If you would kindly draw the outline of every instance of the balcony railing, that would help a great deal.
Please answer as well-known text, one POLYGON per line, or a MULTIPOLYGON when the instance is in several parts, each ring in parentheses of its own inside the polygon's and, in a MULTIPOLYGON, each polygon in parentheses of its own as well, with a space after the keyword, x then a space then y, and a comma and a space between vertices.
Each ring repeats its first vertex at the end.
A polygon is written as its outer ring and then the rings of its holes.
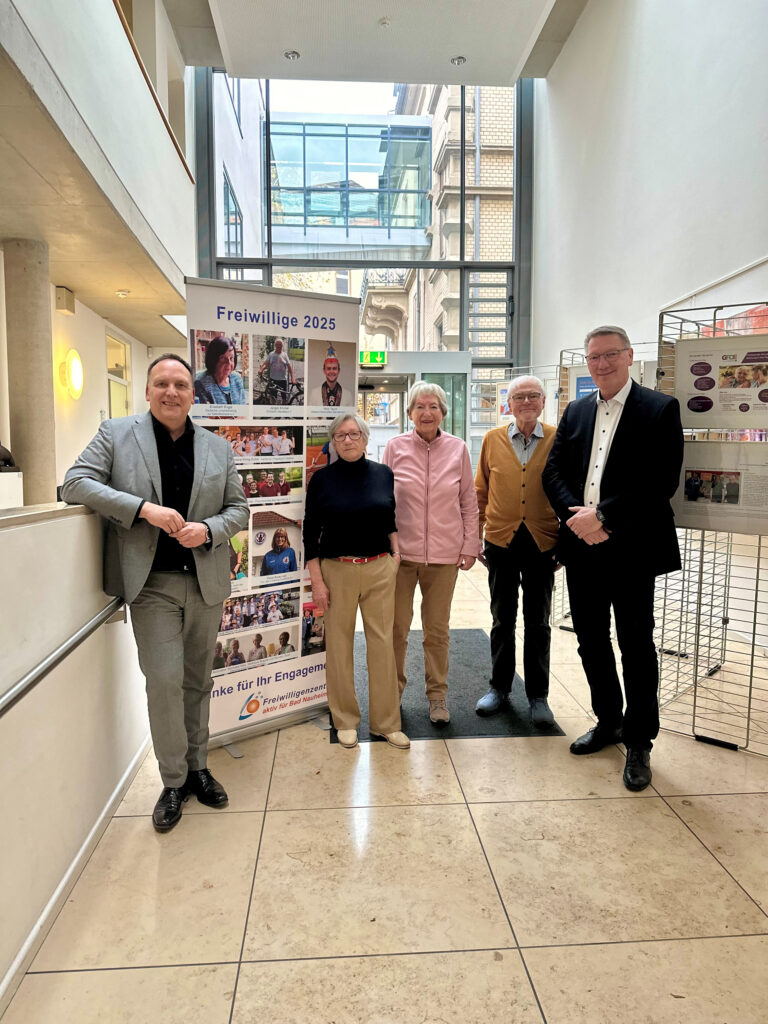
POLYGON ((378 269, 373 268, 365 271, 361 288, 361 311, 364 307, 367 293, 370 288, 381 287, 396 287, 404 289, 408 273, 407 270, 394 268, 378 269))

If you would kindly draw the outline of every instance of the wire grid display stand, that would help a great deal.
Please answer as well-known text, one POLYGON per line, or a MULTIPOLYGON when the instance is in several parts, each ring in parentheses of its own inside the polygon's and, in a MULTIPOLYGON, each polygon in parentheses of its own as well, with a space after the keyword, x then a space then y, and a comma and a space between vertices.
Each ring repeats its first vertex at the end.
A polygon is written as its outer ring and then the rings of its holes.
MULTIPOLYGON (((700 739, 768 756, 768 537, 755 537, 712 531, 678 529, 682 570, 657 578, 654 602, 655 640, 659 661, 660 727, 671 731, 695 735, 700 739)), ((572 632, 565 573, 557 573, 553 595, 551 625, 572 632)), ((616 647, 615 628, 611 632, 616 647)))
MULTIPOLYGON (((659 703, 662 729, 694 735, 701 740, 768 756, 768 535, 754 536, 715 530, 678 528, 682 567, 678 572, 657 578, 654 603, 655 639, 659 660, 659 703)), ((675 342, 688 337, 706 338, 768 333, 768 303, 754 303, 725 309, 679 310, 661 314, 657 366, 658 390, 674 395, 675 342)), ((686 440, 717 440, 729 443, 764 443, 765 431, 696 430, 686 432, 686 440)), ((556 578, 551 624, 572 631, 566 580, 556 578)), ((583 352, 563 352, 561 359, 561 389, 568 387, 567 369, 583 361, 583 352)))
MULTIPOLYGON (((716 530, 680 530, 683 570, 659 581, 665 590, 661 601, 657 586, 657 624, 660 658, 660 706, 662 726, 677 731, 691 732, 699 738, 768 756, 768 538, 716 530)), ((705 341, 768 334, 768 303, 757 302, 729 306, 667 311, 659 317, 658 390, 668 394, 675 394, 675 346, 678 341, 692 339, 705 341)), ((686 442, 712 440, 727 444, 763 444, 768 468, 766 429, 739 429, 735 423, 733 429, 686 430, 686 442)))
POLYGON ((658 579, 656 594, 656 640, 659 653, 661 726, 673 731, 691 733, 701 739, 768 755, 768 538, 726 533, 719 531, 680 530, 683 571, 658 579))

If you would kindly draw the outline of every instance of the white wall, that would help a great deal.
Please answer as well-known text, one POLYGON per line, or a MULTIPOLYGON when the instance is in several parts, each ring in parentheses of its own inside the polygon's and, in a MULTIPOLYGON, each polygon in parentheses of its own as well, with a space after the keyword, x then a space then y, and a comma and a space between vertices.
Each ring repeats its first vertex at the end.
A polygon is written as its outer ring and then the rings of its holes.
MULTIPOLYGON (((97 431, 101 422, 108 414, 107 356, 106 345, 107 333, 130 346, 131 382, 133 413, 146 412, 145 387, 147 368, 152 358, 161 354, 161 349, 153 350, 107 321, 76 299, 74 316, 65 316, 55 310, 55 287, 51 284, 51 305, 56 443, 56 482, 60 486, 66 471, 97 431), (59 379, 59 367, 72 347, 79 351, 84 369, 84 388, 79 400, 72 399, 59 379)), ((8 416, 8 382, 5 340, 6 336, 2 250, 0 250, 0 441, 12 448, 8 416)), ((189 360, 189 351, 180 335, 179 346, 163 348, 189 360)))
MULTIPOLYGON (((106 341, 107 333, 130 346, 131 380, 133 413, 145 412, 147 405, 144 397, 147 367, 150 359, 146 345, 110 324, 88 307, 75 300, 75 316, 65 316, 55 310, 55 289, 51 285, 56 445, 56 468, 57 484, 61 484, 66 471, 96 433, 102 420, 109 415, 106 341), (72 346, 79 352, 84 367, 84 388, 79 400, 72 399, 58 378, 59 366, 72 346)), ((187 351, 179 349, 178 353, 187 359, 187 351)))
MULTIPOLYGON (((0 1011, 30 956, 41 929, 43 936, 67 892, 66 881, 74 882, 90 847, 108 821, 105 813, 121 794, 144 751, 148 733, 145 695, 130 626, 122 622, 101 627, 0 720, 2 855, 0 859, 1 925, 0 934, 0 1011)), ((23 526, 6 526, 0 516, 0 565, 14 586, 0 588, 0 642, 4 654, 2 688, 12 684, 109 603, 101 588, 101 550, 99 522, 94 515, 76 515, 23 526)))
POLYGON ((0 439, 7 448, 10 444, 10 428, 8 382, 7 345, 7 336, 4 279, 4 254, 0 247, 0 439))
MULTIPOLYGON (((158 111, 113 4, 96 0, 62 3, 58 0, 14 0, 14 5, 52 71, 98 145, 97 151, 83 140, 79 124, 60 124, 71 144, 120 213, 130 221, 131 213, 112 181, 114 172, 176 266, 185 274, 195 273, 196 226, 194 185, 187 174, 158 111)), ((13 37, 11 55, 49 110, 56 105, 55 91, 51 93, 50 72, 18 35, 13 37)), ((158 16, 158 45, 172 55, 178 50, 163 10, 158 16)), ((163 63, 163 73, 167 80, 167 66, 163 63)))
POLYGON ((61 484, 66 471, 97 431, 102 420, 108 416, 107 360, 105 322, 100 316, 75 299, 75 316, 65 316, 55 310, 55 288, 51 285, 52 307, 52 328, 57 485, 61 484), (72 399, 59 378, 59 366, 65 359, 70 348, 75 348, 81 356, 84 374, 83 392, 78 400, 72 399))
MULTIPOLYGON (((768 74, 764 43, 768 37, 768 5, 762 0, 734 0, 729 4, 681 0, 590 0, 546 80, 536 82, 533 286, 533 361, 556 361, 560 349, 577 347, 586 330, 599 323, 622 323, 637 342, 656 339, 658 313, 664 307, 722 301, 719 289, 705 287, 768 257, 766 105, 768 74), (679 301, 697 292, 697 302, 679 301)), ((728 282, 728 302, 763 300, 768 278, 764 268, 728 282)))

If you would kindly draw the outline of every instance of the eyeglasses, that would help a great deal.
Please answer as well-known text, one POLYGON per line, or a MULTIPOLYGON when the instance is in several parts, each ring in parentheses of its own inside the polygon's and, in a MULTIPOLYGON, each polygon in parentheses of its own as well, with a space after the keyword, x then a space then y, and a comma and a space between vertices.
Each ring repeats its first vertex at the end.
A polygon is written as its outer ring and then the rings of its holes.
POLYGON ((601 359, 603 359, 610 364, 614 364, 619 357, 625 352, 629 351, 629 347, 625 347, 620 349, 611 350, 603 353, 590 355, 586 356, 586 363, 591 366, 598 364, 601 359))
POLYGON ((333 440, 337 442, 343 441, 346 438, 353 442, 361 440, 362 435, 361 431, 357 431, 338 432, 333 435, 333 440))
POLYGON ((510 401, 515 402, 531 401, 532 402, 536 401, 544 397, 542 393, 538 392, 531 392, 527 393, 521 393, 510 395, 510 401))

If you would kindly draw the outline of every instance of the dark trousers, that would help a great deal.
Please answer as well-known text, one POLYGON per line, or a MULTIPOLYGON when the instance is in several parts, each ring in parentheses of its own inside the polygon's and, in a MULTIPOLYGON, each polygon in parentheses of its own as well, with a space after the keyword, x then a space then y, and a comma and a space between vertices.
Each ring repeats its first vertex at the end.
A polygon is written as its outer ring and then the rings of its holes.
POLYGON ((653 609, 655 578, 638 567, 629 572, 611 560, 610 552, 601 552, 599 544, 567 566, 567 579, 572 619, 579 643, 578 650, 590 688, 593 712, 602 726, 613 728, 622 726, 623 697, 610 635, 610 613, 612 607, 621 655, 626 707, 623 717, 623 738, 626 746, 650 748, 659 730, 658 687, 658 664, 653 635, 654 625, 653 609))
POLYGON ((488 567, 492 617, 491 640, 492 675, 491 686, 503 694, 510 692, 516 669, 515 633, 518 605, 518 591, 522 584, 524 634, 523 663, 526 694, 529 700, 547 696, 549 690, 550 628, 549 624, 555 565, 551 551, 541 552, 530 533, 523 524, 508 547, 504 548, 485 541, 485 555, 488 567))

